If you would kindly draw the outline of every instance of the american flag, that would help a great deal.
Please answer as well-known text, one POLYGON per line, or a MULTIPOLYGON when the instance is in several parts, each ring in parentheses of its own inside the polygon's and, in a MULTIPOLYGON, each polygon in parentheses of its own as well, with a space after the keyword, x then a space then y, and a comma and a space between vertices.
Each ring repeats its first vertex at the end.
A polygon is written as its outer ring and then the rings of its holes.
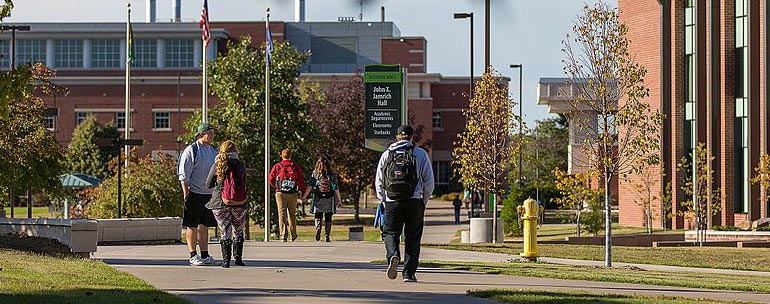
POLYGON ((202 39, 204 42, 204 47, 208 46, 211 39, 211 34, 209 24, 208 9, 207 4, 207 0, 204 0, 203 7, 201 13, 201 18, 199 22, 199 24, 202 28, 202 39))

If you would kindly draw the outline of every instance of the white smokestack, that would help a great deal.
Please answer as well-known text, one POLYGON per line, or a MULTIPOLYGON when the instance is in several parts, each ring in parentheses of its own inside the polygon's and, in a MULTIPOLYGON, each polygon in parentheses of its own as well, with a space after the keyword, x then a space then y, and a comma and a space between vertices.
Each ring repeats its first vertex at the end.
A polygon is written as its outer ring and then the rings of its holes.
POLYGON ((146 22, 149 23, 155 23, 156 21, 156 0, 146 0, 146 22))
POLYGON ((172 6, 173 18, 173 22, 181 22, 181 0, 172 0, 172 6))
POLYGON ((295 0, 295 22, 305 22, 305 17, 306 11, 305 0, 295 0))

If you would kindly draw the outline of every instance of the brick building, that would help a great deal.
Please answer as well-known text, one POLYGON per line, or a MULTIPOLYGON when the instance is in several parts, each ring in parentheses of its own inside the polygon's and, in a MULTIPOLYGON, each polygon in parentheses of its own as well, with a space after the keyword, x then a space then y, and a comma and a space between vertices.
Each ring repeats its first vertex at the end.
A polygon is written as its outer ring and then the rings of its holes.
MULTIPOLYGON (((683 185, 681 173, 677 171, 676 162, 691 153, 698 143, 704 143, 715 158, 713 162, 713 189, 721 188, 722 198, 720 210, 710 221, 711 225, 749 226, 751 221, 770 216, 770 207, 764 200, 759 187, 748 182, 758 164, 760 155, 770 153, 770 127, 768 98, 767 29, 768 10, 766 1, 742 0, 672 0, 654 1, 618 0, 621 19, 628 27, 631 53, 648 71, 645 81, 650 90, 649 104, 666 115, 662 136, 663 175, 656 169, 647 173, 658 181, 653 188, 659 194, 661 186, 671 182, 673 207, 681 211, 681 202, 687 199, 680 189, 683 185)), ((619 200, 621 225, 643 226, 642 209, 635 202, 633 183, 639 183, 641 177, 637 176, 630 182, 621 182, 619 200)), ((684 218, 677 216, 666 222, 667 227, 688 228, 692 225, 684 218)), ((660 227, 663 223, 656 214, 653 227, 660 227)), ((660 210, 660 198, 654 204, 655 210, 660 210)))
MULTIPOLYGON (((301 51, 311 51, 312 55, 301 69, 301 78, 322 83, 338 79, 347 79, 368 64, 400 64, 408 70, 408 108, 415 125, 424 127, 423 137, 432 143, 431 153, 439 191, 448 189, 452 183, 450 162, 453 141, 465 125, 461 110, 467 106, 468 77, 445 77, 437 73, 426 73, 427 41, 422 37, 401 37, 399 28, 391 22, 279 22, 270 23, 272 38, 277 41, 287 40, 301 51)), ((58 116, 46 117, 46 125, 64 147, 69 144, 75 126, 89 115, 94 115, 102 124, 113 123, 122 131, 125 124, 125 23, 28 23, 30 31, 16 33, 16 52, 11 54, 11 32, 0 32, 0 69, 9 69, 11 56, 15 56, 17 63, 42 62, 58 72, 55 82, 67 87, 71 93, 65 96, 42 96, 49 106, 58 110, 58 116)), ((133 23, 136 54, 131 73, 131 138, 145 138, 145 144, 138 149, 143 155, 162 152, 174 155, 185 146, 176 139, 186 132, 180 124, 201 107, 201 81, 202 43, 198 23, 168 22, 133 23)), ((216 22, 211 24, 212 40, 206 52, 209 61, 226 49, 226 41, 235 40, 244 35, 251 35, 255 47, 264 42, 265 28, 263 22, 216 22)), ((210 108, 218 103, 214 96, 209 98, 210 108)))

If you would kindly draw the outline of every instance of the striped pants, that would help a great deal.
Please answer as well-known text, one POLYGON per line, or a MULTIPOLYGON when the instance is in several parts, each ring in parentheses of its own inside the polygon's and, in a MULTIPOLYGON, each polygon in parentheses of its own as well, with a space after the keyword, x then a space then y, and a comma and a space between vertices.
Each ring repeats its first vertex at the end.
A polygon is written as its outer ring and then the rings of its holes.
POLYGON ((244 232, 248 208, 223 206, 222 208, 212 210, 217 221, 218 226, 221 231, 221 236, 222 240, 231 240, 235 242, 244 242, 244 232))

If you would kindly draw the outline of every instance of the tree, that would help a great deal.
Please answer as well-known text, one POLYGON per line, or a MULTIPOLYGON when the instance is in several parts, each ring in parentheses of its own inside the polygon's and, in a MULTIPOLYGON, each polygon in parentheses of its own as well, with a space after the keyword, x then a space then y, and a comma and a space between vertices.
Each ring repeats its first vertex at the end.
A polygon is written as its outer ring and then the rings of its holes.
MULTIPOLYGON (((217 129, 217 140, 233 140, 240 150, 246 166, 257 171, 247 175, 248 194, 251 218, 258 222, 262 222, 264 213, 264 202, 263 187, 265 183, 263 171, 264 151, 264 136, 265 74, 264 45, 259 49, 250 48, 251 38, 245 36, 238 42, 228 43, 227 54, 219 57, 209 67, 209 85, 212 93, 218 97, 220 103, 209 111, 209 120, 217 129)), ((304 168, 310 168, 314 161, 315 138, 318 134, 310 122, 307 105, 298 89, 299 67, 304 64, 309 54, 300 52, 286 42, 275 43, 271 57, 270 74, 270 111, 271 163, 279 162, 281 150, 287 148, 293 151, 293 160, 304 168)), ((195 112, 185 123, 186 130, 191 130, 185 137, 189 143, 193 140, 196 126, 200 121, 200 112, 195 112)), ((277 209, 273 200, 271 211, 271 222, 277 228, 277 209)))
POLYGON ((59 177, 62 171, 60 161, 62 154, 62 149, 54 137, 45 127, 43 123, 44 114, 47 109, 46 102, 32 94, 37 90, 46 93, 61 88, 49 82, 49 78, 53 77, 54 73, 41 64, 30 65, 26 64, 18 67, 10 72, 0 72, 0 86, 11 91, 2 91, 3 96, 9 102, 5 108, 5 115, 0 116, 0 147, 0 189, 15 191, 46 191, 57 194, 61 188, 59 177))
MULTIPOLYGON (((659 180, 653 174, 642 174, 641 179, 641 183, 634 184, 633 186, 636 196, 636 204, 642 207, 644 221, 644 225, 647 229, 647 234, 652 234, 652 226, 655 216, 654 207, 652 203, 658 199, 657 195, 653 192, 653 188, 659 180)), ((642 172, 647 172, 646 168, 642 168, 642 172)))
MULTIPOLYGON (((182 195, 178 180, 175 175, 168 173, 177 170, 176 161, 160 153, 160 161, 153 161, 149 155, 138 160, 133 152, 129 162, 130 178, 122 179, 122 212, 124 217, 135 218, 177 216, 182 216, 182 205, 169 202, 178 201, 182 195)), ((87 192, 87 204, 88 216, 92 218, 114 218, 117 214, 116 200, 117 196, 117 175, 113 175, 105 179, 96 189, 87 192)), ((116 170, 118 165, 116 157, 110 164, 111 169, 116 170)))
POLYGON ((375 177, 376 166, 379 154, 364 147, 365 135, 361 128, 364 124, 365 118, 365 88, 361 74, 357 74, 347 81, 333 79, 330 85, 324 88, 320 98, 309 99, 309 109, 310 117, 317 130, 320 142, 317 146, 316 155, 326 155, 332 162, 339 175, 343 192, 350 191, 355 209, 355 221, 359 223, 360 194, 366 190, 366 186, 371 185, 375 177))
POLYGON ((570 210, 575 212, 574 216, 571 216, 571 220, 576 224, 576 235, 581 237, 582 219, 582 213, 599 194, 590 188, 590 181, 593 176, 589 173, 579 173, 569 174, 560 168, 556 168, 551 172, 555 177, 555 186, 562 195, 555 199, 562 209, 570 210))
POLYGON ((679 215, 687 218, 694 222, 697 236, 696 241, 700 247, 706 240, 706 231, 708 227, 710 217, 718 213, 721 205, 721 192, 719 188, 712 189, 714 172, 711 168, 711 164, 715 157, 712 156, 704 143, 699 143, 695 151, 695 156, 691 153, 687 156, 683 157, 677 165, 677 169, 683 175, 683 184, 681 188, 688 200, 681 203, 683 208, 679 215))
POLYGON ((597 172, 603 180, 605 215, 605 267, 611 267, 611 208, 610 187, 612 179, 640 173, 643 165, 653 165, 659 163, 659 156, 655 151, 659 150, 660 132, 663 116, 642 100, 650 94, 643 81, 646 69, 634 61, 628 50, 629 43, 627 26, 619 21, 619 15, 616 9, 609 8, 607 4, 599 3, 591 7, 586 4, 573 26, 574 38, 569 35, 563 41, 564 69, 575 96, 571 101, 572 109, 568 116, 570 125, 574 125, 579 133, 578 140, 586 157, 587 165, 597 172))
POLYGON ((759 184, 760 188, 764 191, 765 195, 765 205, 770 204, 770 155, 764 153, 760 158, 758 166, 754 169, 755 173, 754 177, 749 180, 753 184, 759 184))
MULTIPOLYGON (((522 182, 518 184, 518 170, 510 170, 508 180, 512 188, 523 187, 527 189, 527 197, 538 198, 541 204, 544 204, 547 208, 555 203, 558 192, 555 186, 555 177, 552 171, 556 168, 567 171, 567 161, 569 137, 566 117, 560 116, 535 121, 537 125, 523 137, 521 156, 526 165, 522 169, 522 182)), ((518 156, 512 158, 511 167, 518 167, 518 156)))
POLYGON ((68 146, 65 156, 64 163, 64 167, 70 172, 75 173, 79 172, 103 179, 112 175, 107 165, 112 158, 117 156, 118 151, 113 149, 100 149, 97 144, 97 138, 117 138, 117 130, 113 125, 103 126, 99 124, 94 116, 90 115, 76 127, 73 133, 72 140, 68 146))
MULTIPOLYGON (((475 93, 470 101, 469 108, 463 111, 466 119, 466 126, 464 131, 458 135, 458 139, 454 144, 453 157, 456 171, 460 177, 462 184, 467 188, 491 192, 495 200, 494 207, 495 214, 497 206, 496 202, 497 194, 503 193, 507 188, 506 174, 512 157, 520 146, 520 139, 515 141, 518 131, 518 123, 521 118, 514 114, 512 110, 516 104, 508 96, 507 88, 499 83, 499 76, 490 68, 475 87, 475 93)), ((496 233, 493 233, 493 241, 496 242, 496 233)), ((495 219, 493 230, 497 229, 495 219)))

